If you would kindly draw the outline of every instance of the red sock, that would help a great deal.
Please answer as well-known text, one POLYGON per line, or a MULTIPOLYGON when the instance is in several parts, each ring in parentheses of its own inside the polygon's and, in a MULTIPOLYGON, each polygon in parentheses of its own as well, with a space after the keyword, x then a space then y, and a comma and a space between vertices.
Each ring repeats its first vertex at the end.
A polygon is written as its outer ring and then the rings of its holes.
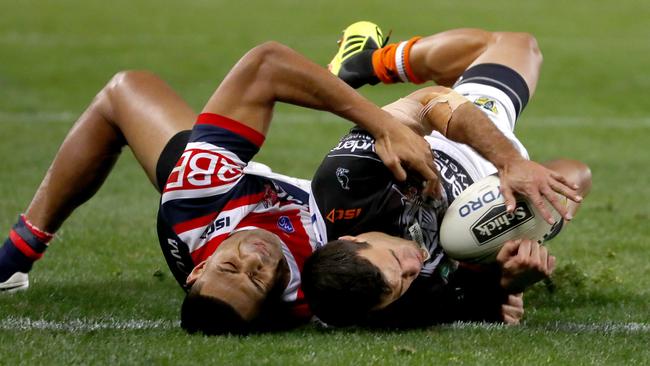
POLYGON ((47 248, 49 242, 53 238, 53 234, 48 233, 39 229, 26 219, 25 215, 21 214, 17 223, 10 232, 9 238, 17 249, 33 261, 41 258, 47 248))

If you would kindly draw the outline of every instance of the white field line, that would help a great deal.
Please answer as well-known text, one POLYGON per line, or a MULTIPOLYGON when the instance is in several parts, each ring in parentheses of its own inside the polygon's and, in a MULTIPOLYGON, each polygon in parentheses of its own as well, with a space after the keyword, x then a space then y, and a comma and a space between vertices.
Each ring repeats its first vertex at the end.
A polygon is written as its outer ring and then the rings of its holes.
POLYGON ((82 111, 75 113, 69 111, 47 112, 10 112, 0 111, 0 123, 12 122, 15 123, 50 123, 54 122, 72 123, 81 115, 82 111))
POLYGON ((103 330, 143 330, 160 329, 167 330, 177 328, 180 326, 179 322, 167 320, 125 319, 104 318, 100 319, 73 319, 62 321, 54 321, 42 319, 34 319, 19 317, 10 317, 0 320, 0 330, 16 331, 17 330, 46 330, 76 332, 103 330))
MULTIPOLYGON (((98 319, 74 319, 59 321, 40 319, 33 319, 21 317, 8 317, 0 321, 0 330, 12 331, 23 330, 50 330, 55 331, 78 332, 104 330, 150 330, 155 329, 166 330, 177 329, 180 325, 178 321, 162 320, 104 318, 98 319)), ((553 332, 586 333, 613 334, 611 333, 645 334, 650 333, 650 324, 633 322, 627 323, 617 323, 613 322, 603 323, 568 323, 556 322, 530 326, 522 326, 529 329, 540 329, 553 332)), ((453 329, 469 329, 494 330, 509 329, 509 326, 500 324, 459 322, 445 327, 453 329)))
POLYGON ((76 47, 86 45, 95 45, 106 46, 119 45, 142 44, 150 45, 155 44, 169 44, 169 42, 179 42, 195 44, 202 44, 209 43, 211 39, 210 35, 204 34, 148 34, 144 33, 120 35, 95 35, 91 36, 80 34, 66 34, 31 32, 5 32, 0 35, 0 44, 9 45, 19 45, 23 47, 34 47, 38 46, 47 47, 55 47, 68 46, 76 47))
MULTIPOLYGON (((565 116, 551 116, 529 117, 524 116, 518 123, 523 124, 530 124, 537 127, 551 126, 555 128, 560 127, 582 127, 616 129, 640 129, 650 128, 650 117, 587 117, 565 116)), ((0 122, 39 123, 57 122, 72 123, 84 112, 80 109, 78 112, 64 111, 20 112, 14 112, 0 111, 0 122)), ((310 124, 314 123, 323 124, 344 124, 343 120, 328 113, 313 111, 298 111, 294 112, 275 112, 274 122, 280 124, 310 124)))
MULTIPOLYGON (((522 325, 528 329, 540 329, 552 332, 575 333, 590 333, 609 334, 616 333, 645 334, 650 333, 650 324, 634 322, 624 323, 609 322, 605 323, 569 323, 555 322, 530 326, 522 325)), ((477 323, 459 322, 448 326, 453 329, 478 329, 487 330, 506 329, 510 327, 502 324, 484 323, 477 323)))

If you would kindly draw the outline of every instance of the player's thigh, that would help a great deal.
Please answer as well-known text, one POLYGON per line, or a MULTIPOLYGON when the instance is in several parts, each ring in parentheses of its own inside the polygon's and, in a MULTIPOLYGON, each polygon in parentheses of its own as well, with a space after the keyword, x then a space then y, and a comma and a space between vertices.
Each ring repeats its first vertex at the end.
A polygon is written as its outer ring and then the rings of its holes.
POLYGON ((126 71, 118 73, 112 80, 107 88, 110 97, 112 112, 112 121, 120 131, 139 162, 146 172, 151 181, 155 183, 156 173, 156 166, 160 155, 169 140, 180 131, 191 129, 196 119, 196 114, 183 99, 174 92, 168 84, 152 73, 141 71, 126 71))

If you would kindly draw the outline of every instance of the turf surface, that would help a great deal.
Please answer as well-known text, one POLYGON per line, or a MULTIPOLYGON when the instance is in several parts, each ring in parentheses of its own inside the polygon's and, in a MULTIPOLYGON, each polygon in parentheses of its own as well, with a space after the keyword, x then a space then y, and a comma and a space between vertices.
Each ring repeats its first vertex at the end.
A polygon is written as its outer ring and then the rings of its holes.
MULTIPOLYGON (((114 73, 123 69, 150 69, 164 78, 198 110, 233 63, 252 45, 271 39, 286 43, 324 65, 332 56, 339 31, 353 20, 370 19, 393 31, 393 40, 455 27, 478 27, 494 30, 528 31, 535 34, 546 58, 537 94, 522 117, 517 132, 536 160, 568 156, 590 163, 594 176, 594 190, 576 220, 550 247, 560 260, 553 294, 540 285, 528 294, 526 323, 516 328, 463 324, 407 332, 327 331, 306 327, 293 332, 240 338, 187 336, 176 325, 182 295, 160 255, 154 229, 157 195, 127 150, 100 193, 70 218, 46 255, 31 274, 32 286, 28 292, 0 297, 0 364, 179 364, 184 363, 255 364, 650 364, 650 270, 647 244, 650 237, 648 175, 650 135, 650 75, 647 71, 650 64, 650 3, 643 1, 498 1, 436 2, 214 1, 19 1, 0 0, 0 155, 0 226, 5 232, 25 208, 68 129, 93 96, 114 73)), ((260 160, 287 174, 307 177, 348 124, 331 115, 290 107, 280 107, 260 160)), ((412 90, 412 86, 366 88, 362 92, 380 104, 412 90)))

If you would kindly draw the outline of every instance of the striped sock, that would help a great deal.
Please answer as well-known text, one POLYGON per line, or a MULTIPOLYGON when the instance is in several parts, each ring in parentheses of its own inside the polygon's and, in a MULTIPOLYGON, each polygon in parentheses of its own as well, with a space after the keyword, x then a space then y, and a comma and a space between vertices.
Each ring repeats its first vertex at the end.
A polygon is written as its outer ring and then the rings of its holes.
POLYGON ((414 43, 418 41, 422 37, 413 37, 408 41, 390 44, 375 51, 372 56, 372 64, 375 75, 384 83, 388 84, 400 82, 411 82, 417 84, 425 82, 419 79, 412 71, 409 60, 410 51, 414 43))
POLYGON ((16 272, 21 272, 26 273, 31 269, 33 262, 41 258, 48 246, 49 242, 54 236, 35 227, 21 214, 17 222, 11 230, 9 236, 0 250, 0 282, 4 282, 16 272))

